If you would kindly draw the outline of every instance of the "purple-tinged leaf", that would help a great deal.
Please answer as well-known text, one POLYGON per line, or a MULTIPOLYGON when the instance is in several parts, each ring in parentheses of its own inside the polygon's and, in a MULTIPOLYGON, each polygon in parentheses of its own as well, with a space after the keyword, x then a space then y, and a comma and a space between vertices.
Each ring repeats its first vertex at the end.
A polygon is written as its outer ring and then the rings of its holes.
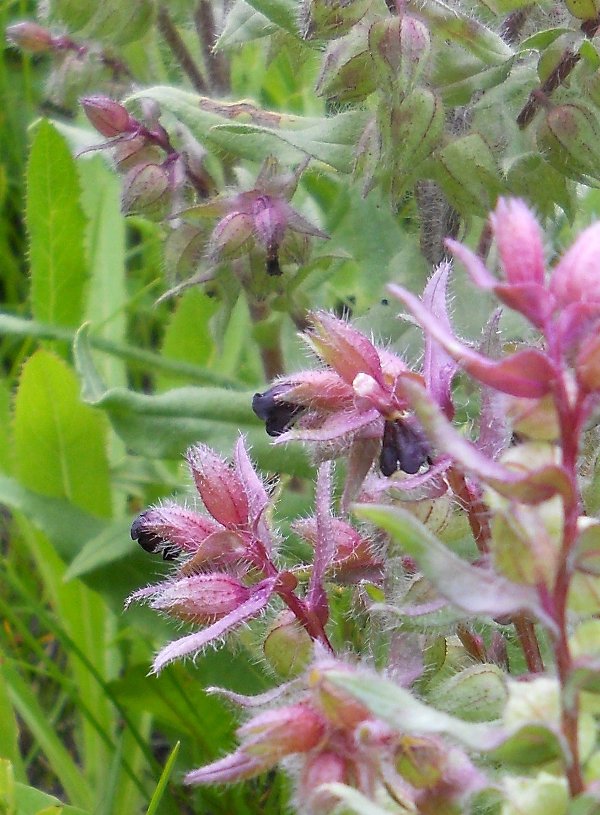
MULTIPOLYGON (((454 408, 451 397, 451 384, 458 365, 435 339, 428 333, 425 338, 425 349, 423 365, 423 373, 427 390, 435 401, 441 406, 446 416, 451 419, 454 414, 454 408)), ((452 266, 447 262, 443 262, 438 267, 426 285, 423 295, 423 303, 451 335, 452 329, 448 313, 447 294, 448 277, 452 266)))
POLYGON ((402 734, 447 735, 473 750, 485 753, 491 753, 493 758, 501 758, 516 764, 529 765, 561 757, 563 747, 559 737, 552 728, 536 723, 529 723, 512 728, 484 722, 468 722, 427 705, 407 690, 390 681, 372 674, 332 671, 327 671, 327 680, 353 696, 392 729, 402 734))
POLYGON ((497 361, 493 361, 464 345, 441 323, 437 320, 418 298, 400 286, 390 284, 389 291, 404 303, 423 330, 437 340, 454 359, 472 376, 482 382, 502 392, 517 396, 541 397, 549 392, 556 375, 554 368, 547 356, 536 349, 526 349, 497 361))
POLYGON ((366 337, 343 320, 325 312, 314 312, 308 316, 312 327, 306 335, 307 341, 321 359, 334 369, 347 384, 351 385, 358 373, 365 373, 383 385, 383 377, 379 355, 375 347, 366 337))
POLYGON ((387 531, 406 554, 414 557, 424 575, 435 587, 439 593, 455 606, 473 615, 480 615, 492 618, 526 612, 535 616, 552 630, 556 625, 543 608, 536 591, 530 587, 515 584, 496 574, 488 568, 477 568, 458 557, 445 546, 412 514, 399 508, 380 505, 358 505, 354 511, 360 517, 368 520, 387 531))
POLYGON ((572 497, 572 486, 567 474, 561 466, 552 464, 527 473, 506 467, 488 458, 451 425, 437 406, 429 398, 421 386, 407 379, 402 382, 403 390, 414 411, 428 434, 437 447, 455 459, 461 467, 475 475, 506 497, 533 504, 543 502, 558 493, 567 498, 572 497))
POLYGON ((251 523, 255 524, 262 514, 269 502, 269 496, 261 479, 254 468, 247 452, 243 436, 240 435, 236 444, 234 455, 235 465, 237 473, 243 485, 248 500, 249 512, 249 519, 251 523))
POLYGON ((205 689, 207 694, 220 696, 235 704, 239 705, 246 708, 259 707, 263 707, 271 704, 282 696, 293 691, 302 685, 303 680, 295 679, 291 681, 275 687, 263 693, 250 696, 234 692, 224 688, 211 686, 205 689))
POLYGON ((380 448, 380 440, 376 438, 367 439, 357 438, 353 442, 348 455, 345 482, 340 505, 342 513, 346 513, 351 502, 356 499, 380 448))
POLYGON ((496 286, 498 281, 489 271, 479 256, 463 244, 452 239, 447 239, 444 244, 451 252, 463 265, 466 269, 474 283, 480 288, 487 290, 493 290, 496 286))
POLYGON ((332 472, 331 462, 326 462, 320 466, 317 479, 315 506, 317 531, 314 552, 313 565, 307 593, 307 601, 310 609, 315 612, 321 621, 326 621, 328 616, 328 602, 324 582, 326 573, 335 557, 336 542, 332 525, 331 508, 332 472))
POLYGON ((314 441, 318 442, 338 440, 373 425, 373 437, 383 435, 383 421, 378 410, 372 409, 363 412, 355 411, 349 411, 332 414, 322 421, 317 427, 296 427, 280 435, 274 440, 274 444, 280 444, 293 440, 314 441))
POLYGON ((242 750, 237 751, 221 759, 189 773, 184 777, 184 782, 189 785, 233 783, 253 777, 268 768, 269 763, 265 764, 264 758, 249 755, 242 750))
POLYGON ((168 664, 176 659, 196 653, 201 650, 207 645, 219 639, 236 627, 261 613, 267 606, 272 595, 277 576, 264 581, 257 586, 251 597, 236 609, 201 631, 196 632, 174 641, 160 651, 153 662, 152 673, 158 673, 168 664))
MULTIPOLYGON (((479 450, 491 459, 496 459, 509 442, 510 432, 506 416, 506 397, 493 388, 483 385, 481 389, 481 405, 479 419, 479 432, 476 445, 479 450)), ((500 343, 498 329, 501 313, 500 309, 495 310, 484 329, 483 338, 479 350, 490 358, 497 358, 500 354, 500 343)))

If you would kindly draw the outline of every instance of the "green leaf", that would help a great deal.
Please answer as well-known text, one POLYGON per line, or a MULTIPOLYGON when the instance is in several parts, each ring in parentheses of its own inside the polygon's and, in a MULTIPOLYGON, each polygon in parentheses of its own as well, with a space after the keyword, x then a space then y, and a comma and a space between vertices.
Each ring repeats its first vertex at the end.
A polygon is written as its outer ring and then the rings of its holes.
POLYGON ((24 486, 43 495, 66 498, 80 508, 100 516, 111 515, 110 481, 105 449, 106 437, 106 426, 102 416, 79 400, 77 379, 66 363, 47 351, 38 350, 23 367, 15 402, 14 440, 17 475, 24 486))
MULTIPOLYGON (((126 339, 126 317, 127 295, 125 283, 125 220, 120 210, 121 180, 107 165, 103 159, 97 156, 80 162, 79 167, 83 191, 82 202, 88 218, 86 234, 86 245, 90 274, 85 318, 91 322, 96 337, 120 343, 126 339)), ((115 357, 108 357, 100 363, 100 372, 106 382, 113 386, 126 385, 126 371, 122 360, 115 357)))
POLYGON ((539 31, 524 39, 519 46, 519 54, 531 50, 541 51, 545 49, 561 36, 565 34, 572 34, 572 29, 561 27, 557 27, 539 31))
POLYGON ((343 172, 352 172, 358 139, 369 117, 368 111, 354 110, 327 117, 305 117, 260 110, 247 102, 221 103, 169 86, 156 86, 134 93, 125 101, 129 104, 146 97, 157 101, 163 110, 169 112, 189 127, 203 144, 225 149, 233 155, 254 160, 261 160, 271 153, 284 164, 297 162, 305 153, 343 172))
POLYGON ((105 411, 114 429, 133 452, 150 457, 167 457, 179 459, 189 446, 198 442, 206 442, 225 455, 230 455, 238 432, 244 433, 252 450, 252 455, 260 468, 302 476, 313 475, 302 448, 293 445, 284 450, 273 445, 251 408, 253 392, 243 392, 211 387, 175 389, 155 396, 142 395, 120 387, 102 391, 84 335, 74 347, 77 368, 81 378, 83 398, 89 403, 105 411))
POLYGON ((14 780, 14 774, 22 781, 26 781, 26 774, 19 748, 19 730, 13 707, 10 700, 9 690, 2 664, 0 662, 0 756, 3 756, 0 760, 0 812, 2 812, 2 806, 4 790, 3 781, 3 771, 10 767, 10 778, 14 780))
POLYGON ((496 65, 511 58, 513 53, 509 45, 497 34, 474 18, 457 9, 455 4, 448 5, 440 0, 431 0, 424 5, 413 3, 419 14, 430 24, 432 32, 461 46, 472 53, 486 63, 492 65, 496 65))
POLYGON ((213 129, 219 134, 222 145, 231 149, 240 136, 248 137, 262 135, 280 140, 302 152, 344 173, 351 173, 356 157, 356 145, 368 119, 367 111, 355 110, 320 119, 313 123, 307 123, 305 127, 287 130, 283 128, 279 129, 250 124, 226 124, 217 126, 213 129), (225 134, 232 134, 231 142, 224 138, 225 134))
POLYGON ((293 35, 298 37, 297 17, 298 11, 297 3, 293 0, 248 0, 248 4, 258 12, 263 15, 275 25, 293 35))
POLYGON ((372 522, 389 533, 402 551, 416 559, 423 574, 435 586, 439 593, 457 607, 476 615, 495 617, 522 611, 530 611, 550 625, 551 621, 541 607, 536 591, 530 587, 515 584, 487 569, 475 567, 458 557, 443 544, 411 513, 397 507, 370 505, 360 505, 355 508, 355 514, 372 522))
POLYGON ((171 751, 150 802, 146 815, 155 815, 158 811, 158 807, 162 799, 169 780, 173 772, 175 763, 180 747, 180 742, 178 741, 171 751))
POLYGON ((72 326, 81 322, 86 265, 84 247, 85 218, 80 203, 80 187, 76 167, 65 140, 48 121, 43 121, 37 126, 29 159, 27 173, 27 225, 29 234, 31 278, 31 305, 34 318, 54 324, 72 326))
POLYGON ((106 567, 117 561, 132 555, 137 549, 136 544, 132 542, 130 535, 131 520, 117 521, 106 526, 100 534, 86 541, 84 545, 80 545, 79 549, 62 578, 65 582, 75 578, 79 578, 102 567, 106 567))
MULTIPOLYGON (((209 324, 210 319, 218 309, 218 304, 197 287, 187 291, 180 299, 166 326, 163 340, 162 351, 163 357, 181 361, 201 367, 209 366, 215 351, 215 345, 209 324)), ((161 389, 173 387, 173 378, 162 376, 158 379, 161 389)))
MULTIPOLYGON (((11 699, 19 715, 48 759, 53 771, 56 775, 69 798, 78 806, 88 807, 93 799, 92 791, 81 771, 53 727, 31 688, 25 683, 14 669, 5 663, 4 669, 10 692, 11 699)), ((44 794, 23 786, 26 801, 31 801, 44 794)), ((58 803, 55 798, 48 800, 42 799, 34 805, 38 807, 58 803)), ((37 812, 33 804, 30 804, 29 812, 37 812)))
POLYGON ((277 31, 277 26, 264 15, 257 11, 245 0, 236 0, 228 12, 223 29, 215 45, 215 50, 224 50, 231 47, 265 37, 277 31))

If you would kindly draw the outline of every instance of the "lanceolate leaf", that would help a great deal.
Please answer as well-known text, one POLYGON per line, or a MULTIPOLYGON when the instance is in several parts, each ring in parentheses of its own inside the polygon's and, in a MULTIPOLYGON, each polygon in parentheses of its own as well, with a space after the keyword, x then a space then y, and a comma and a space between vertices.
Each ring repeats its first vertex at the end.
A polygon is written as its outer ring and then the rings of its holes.
POLYGON ((406 554, 414 557, 424 575, 436 588, 440 594, 457 607, 472 614, 495 617, 526 611, 534 615, 553 630, 554 623, 542 608, 536 591, 532 588, 515 584, 496 574, 487 568, 478 568, 459 558, 445 546, 413 515, 403 509, 380 505, 358 505, 354 511, 361 517, 367 519, 388 532, 406 554))
POLYGON ((27 174, 27 225, 29 234, 31 279, 31 304, 34 317, 38 320, 61 325, 74 326, 81 321, 85 280, 85 256, 84 247, 85 219, 80 204, 80 186, 74 161, 64 139, 51 124, 44 121, 37 128, 30 155, 27 174))
POLYGON ((103 415, 80 402, 76 377, 65 362, 45 350, 38 350, 24 366, 15 402, 14 439, 16 472, 24 486, 44 495, 67 499, 78 507, 98 516, 108 516, 111 512, 111 499, 108 466, 105 448, 107 427, 103 415))

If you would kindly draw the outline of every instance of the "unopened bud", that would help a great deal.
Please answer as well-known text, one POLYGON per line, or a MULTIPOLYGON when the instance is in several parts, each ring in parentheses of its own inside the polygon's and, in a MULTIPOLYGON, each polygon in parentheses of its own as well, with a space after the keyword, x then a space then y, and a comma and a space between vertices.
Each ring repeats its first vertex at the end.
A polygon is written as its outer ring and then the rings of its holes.
POLYGON ((307 803, 309 815, 329 815, 339 806, 339 800, 330 793, 320 788, 323 784, 340 783, 351 785, 356 781, 354 768, 348 757, 340 755, 330 750, 325 750, 310 758, 305 765, 300 779, 298 792, 300 800, 307 803))
POLYGON ((510 285, 529 284, 534 283, 543 285, 545 268, 542 235, 539 223, 525 203, 518 199, 509 199, 501 198, 498 203, 491 217, 491 221, 507 281, 510 285))
POLYGON ((211 623, 236 609, 250 598, 250 590, 238 580, 224 573, 214 573, 212 574, 198 574, 176 580, 162 588, 151 601, 151 608, 164 611, 184 621, 202 624, 211 623))
POLYGON ((578 180, 587 175, 595 179, 600 178, 600 161, 597 148, 600 137, 600 122, 594 108, 581 102, 558 105, 548 110, 538 129, 536 136, 538 146, 543 152, 547 160, 557 169, 572 178, 578 180))
POLYGON ((123 105, 105 96, 82 97, 81 103, 85 113, 93 127, 104 136, 109 138, 127 133, 132 133, 139 129, 140 123, 131 116, 123 105))
POLYGON ((224 216, 216 225, 211 236, 210 242, 212 254, 230 257, 238 253, 250 239, 253 233, 253 220, 250 214, 243 212, 233 212, 224 216))
POLYGON ((562 257, 553 271, 550 286, 551 291, 562 306, 575 302, 589 302, 600 303, 600 268, 598 259, 600 248, 600 222, 597 222, 582 232, 562 257))
POLYGON ((283 611, 272 624, 263 643, 264 656, 272 669, 281 677, 286 679, 294 677, 302 673, 311 660, 313 653, 313 646, 312 641, 306 630, 298 621, 290 611, 283 611))
POLYGON ((11 25, 6 28, 6 36, 8 41, 29 53, 41 53, 53 50, 55 44, 54 39, 50 32, 46 29, 30 21, 25 21, 11 25))
POLYGON ((130 170, 123 180, 122 201, 122 210, 125 215, 138 214, 143 215, 154 220, 159 220, 168 214, 171 202, 170 177, 169 169, 160 164, 154 164, 150 163, 137 166, 130 170))
MULTIPOLYGON (((320 708, 328 720, 334 726, 346 730, 354 730, 358 724, 370 718, 370 713, 367 708, 346 692, 330 681, 327 676, 327 669, 316 667, 310 672, 309 683, 315 690, 315 696, 320 708)), ((333 670, 350 670, 345 666, 336 663, 332 664, 333 670)))
POLYGON ((318 95, 331 99, 348 102, 362 100, 372 93, 376 87, 368 43, 368 28, 362 24, 353 28, 346 36, 333 40, 328 47, 322 62, 322 66, 315 90, 318 95))
POLYGON ((234 528, 248 522, 249 507, 247 495, 239 475, 232 467, 210 448, 202 444, 198 444, 187 451, 187 460, 198 491, 206 508, 217 521, 227 528, 234 528))
POLYGON ((395 754, 395 767, 398 773, 417 789, 430 788, 435 786, 442 778, 444 763, 444 753, 440 746, 434 739, 408 736, 402 738, 395 754))
POLYGON ((569 12, 578 19, 583 20, 592 20, 597 17, 600 9, 600 4, 595 0, 565 0, 565 4, 569 12))
POLYGON ((490 147, 478 133, 472 133, 448 143, 435 154, 437 161, 433 171, 434 179, 439 183, 451 202, 461 213, 485 216, 492 207, 497 195, 503 190, 503 184, 497 162, 490 147))
POLYGON ((371 4, 372 0, 302 0, 300 11, 301 31, 304 39, 322 39, 337 38, 348 32, 352 27, 362 19, 371 4))
POLYGON ((405 92, 416 85, 424 70, 430 50, 430 37, 426 24, 409 15, 393 15, 377 21, 369 29, 369 48, 375 65, 397 89, 405 92))
POLYGON ((244 752, 250 755, 266 759, 278 761, 283 757, 290 754, 307 752, 317 745, 325 733, 326 723, 322 716, 307 704, 300 703, 261 713, 237 730, 244 752))

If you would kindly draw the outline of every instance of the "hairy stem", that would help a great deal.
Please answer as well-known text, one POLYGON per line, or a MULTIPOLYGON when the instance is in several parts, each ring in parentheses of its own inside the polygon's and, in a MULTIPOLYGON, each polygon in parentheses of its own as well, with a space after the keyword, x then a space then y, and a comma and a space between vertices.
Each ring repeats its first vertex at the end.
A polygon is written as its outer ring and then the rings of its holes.
POLYGON ((203 94, 207 93, 207 86, 205 81, 189 51, 176 28, 165 5, 160 5, 158 10, 157 21, 157 25, 161 34, 184 72, 190 81, 196 91, 203 94))
POLYGON ((216 38, 216 29, 211 0, 199 0, 194 13, 194 21, 211 90, 217 94, 227 94, 230 89, 230 80, 229 63, 224 54, 213 50, 216 38))
MULTIPOLYGON (((470 527, 477 547, 482 554, 488 554, 490 546, 491 532, 489 524, 489 512, 488 508, 481 498, 481 493, 468 485, 464 475, 453 467, 447 473, 448 482, 458 500, 467 513, 470 527)), ((516 615, 512 619, 525 659, 529 671, 533 673, 543 672, 544 666, 535 630, 533 623, 522 615, 516 615)))

